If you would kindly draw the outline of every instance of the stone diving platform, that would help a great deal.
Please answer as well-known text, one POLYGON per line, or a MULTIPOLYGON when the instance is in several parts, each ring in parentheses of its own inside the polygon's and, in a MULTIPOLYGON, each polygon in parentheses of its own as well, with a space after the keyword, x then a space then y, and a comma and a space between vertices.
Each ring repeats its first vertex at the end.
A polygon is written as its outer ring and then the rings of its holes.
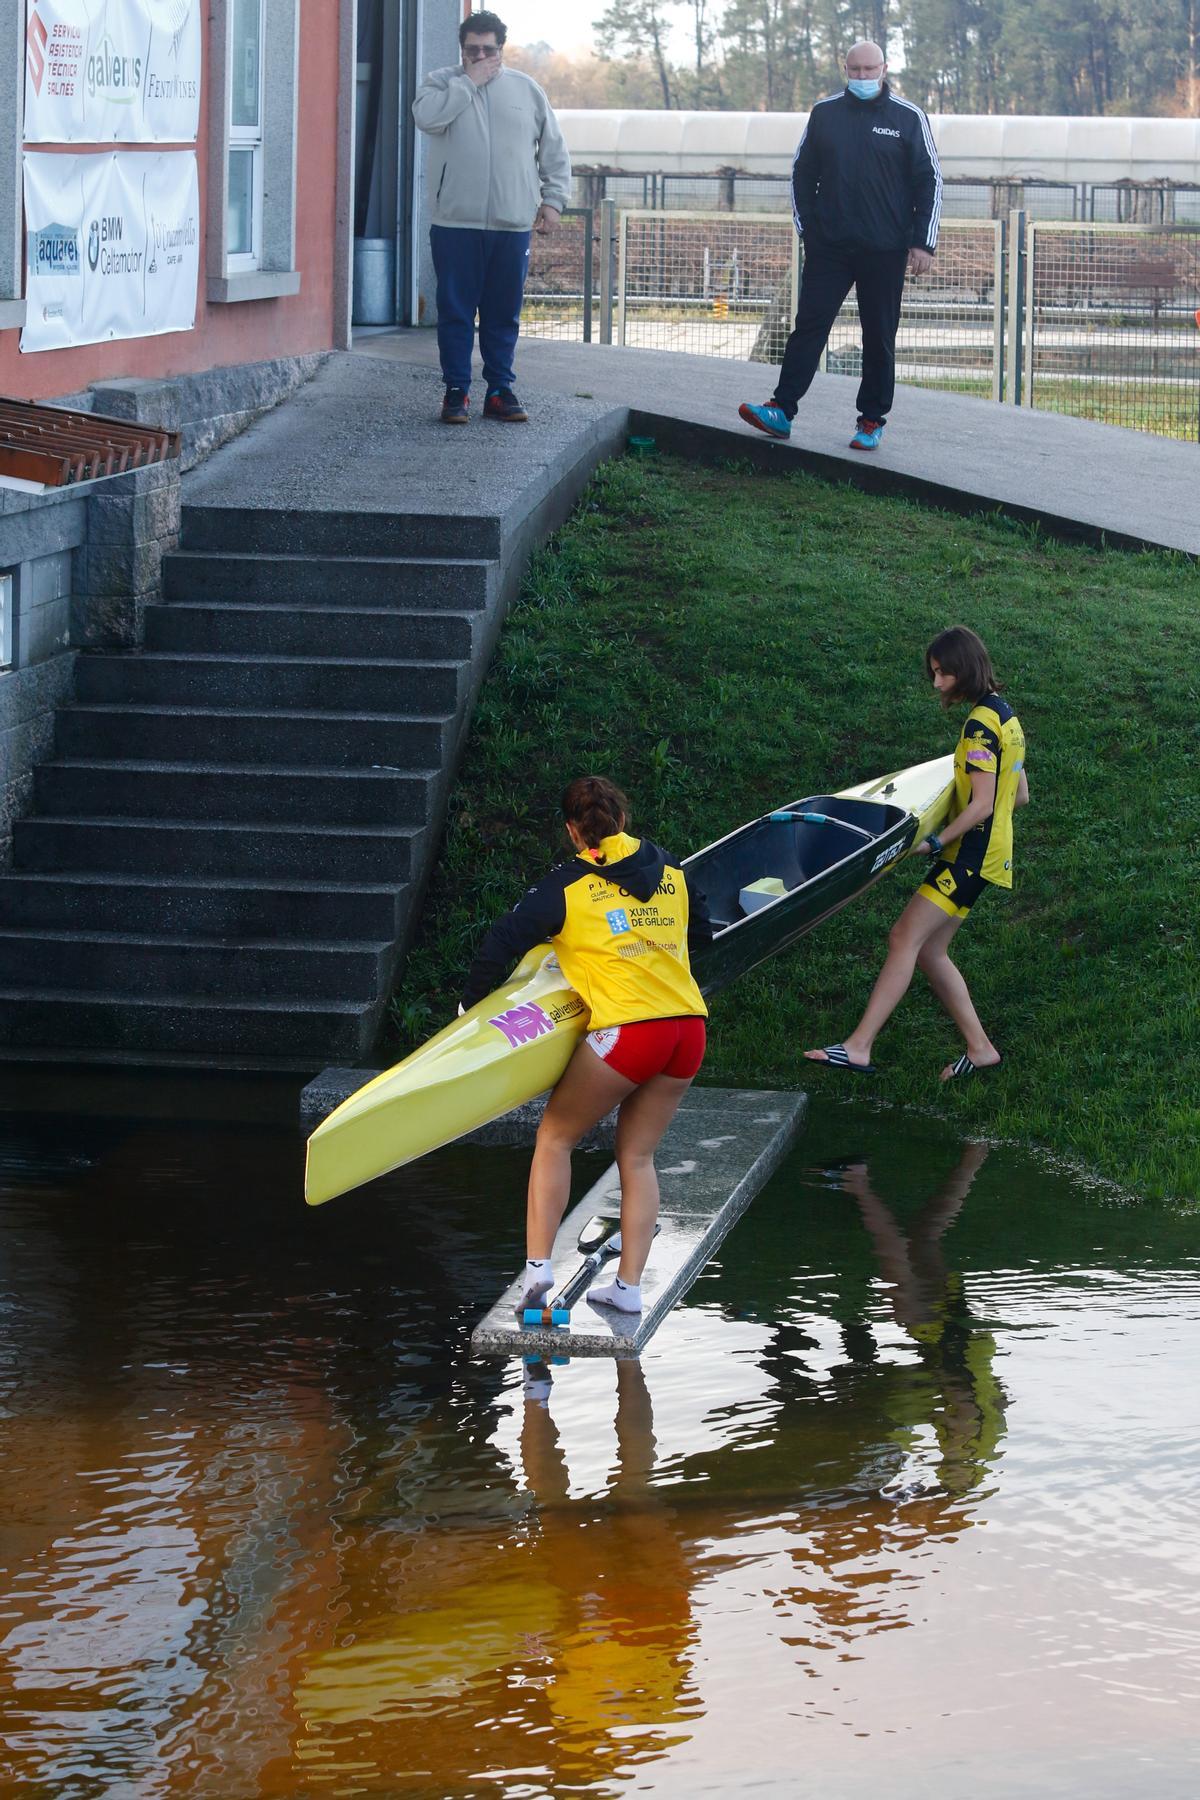
MULTIPOLYGON (((660 1226, 642 1282, 644 1309, 636 1315, 588 1304, 586 1294, 574 1304, 568 1326, 525 1326, 517 1309, 520 1282, 514 1281, 472 1332, 471 1352, 491 1356, 629 1356, 638 1354, 705 1267, 717 1248, 791 1149, 803 1125, 808 1099, 803 1093, 693 1087, 686 1096, 655 1157, 661 1190, 660 1226)), ((621 1184, 614 1164, 565 1217, 553 1248, 557 1292, 583 1260, 576 1244, 582 1228, 594 1215, 618 1215, 621 1184)), ((593 1277, 598 1282, 609 1280, 617 1265, 612 1258, 593 1277)))

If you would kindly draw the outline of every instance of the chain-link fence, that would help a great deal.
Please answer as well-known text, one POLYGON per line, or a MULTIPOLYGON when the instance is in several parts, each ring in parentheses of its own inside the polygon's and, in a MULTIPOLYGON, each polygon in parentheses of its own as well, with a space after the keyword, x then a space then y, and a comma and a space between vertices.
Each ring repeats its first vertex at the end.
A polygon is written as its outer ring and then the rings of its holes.
MULTIPOLYGON (((623 212, 619 230, 617 335, 623 345, 778 364, 794 317, 803 250, 790 219, 773 214, 623 212)), ((907 284, 897 342, 897 372, 900 380, 1000 398, 999 331, 1003 304, 1002 227, 1000 222, 971 223, 946 221, 934 272, 907 284)), ((855 303, 851 297, 833 327, 825 360, 830 371, 857 374, 861 367, 861 344, 855 303)))
MULTIPOLYGON (((1021 209, 1002 221, 943 219, 937 257, 929 274, 906 283, 896 348, 898 378, 904 383, 972 394, 1181 438, 1200 439, 1200 224, 1110 225, 1032 219, 1021 209)), ((794 315, 804 252, 788 214, 652 208, 620 212, 609 202, 602 207, 598 251, 590 208, 569 209, 557 234, 534 240, 522 327, 528 334, 579 340, 592 335, 628 346, 779 364, 794 315)), ((861 336, 853 295, 831 330, 823 367, 854 377, 861 372, 861 336)))
MULTIPOLYGON (((896 375, 903 383, 1001 399, 1004 292, 1004 226, 1001 221, 971 222, 942 219, 937 256, 929 273, 906 281, 896 342, 896 375)), ((830 372, 861 375, 861 335, 853 296, 842 309, 831 333, 824 365, 830 372)))
MULTIPOLYGON (((792 212, 791 175, 747 174, 732 169, 708 174, 649 171, 616 173, 585 168, 574 175, 573 205, 598 209, 607 198, 622 207, 654 211, 792 212)), ((1020 181, 998 178, 984 181, 950 178, 943 185, 943 216, 949 219, 986 220, 1005 218, 1016 208, 1023 208, 1029 217, 1066 220, 1142 218, 1141 212, 1115 209, 1161 204, 1162 188, 1149 189, 1131 184, 1102 187, 1085 183, 1020 181)), ((1166 189, 1184 207, 1188 193, 1200 199, 1200 190, 1166 189)))
POLYGON ((1168 436, 1197 438, 1200 410, 1200 231, 1185 228, 1159 229, 1149 226, 1067 226, 1039 222, 1029 225, 1026 235, 1024 381, 1024 404, 1168 436))
POLYGON ((1171 184, 1148 185, 1123 182, 1109 185, 1093 184, 1088 193, 1086 218, 1099 223, 1130 223, 1160 225, 1181 224, 1200 224, 1200 185, 1190 187, 1171 184))
POLYGON ((772 214, 680 212, 622 212, 618 237, 617 333, 620 344, 747 360, 776 361, 794 312, 799 241, 790 218, 772 214))
POLYGON ((532 234, 520 329, 525 335, 572 341, 592 341, 595 300, 593 217, 591 209, 574 207, 565 209, 557 228, 545 235, 532 234))

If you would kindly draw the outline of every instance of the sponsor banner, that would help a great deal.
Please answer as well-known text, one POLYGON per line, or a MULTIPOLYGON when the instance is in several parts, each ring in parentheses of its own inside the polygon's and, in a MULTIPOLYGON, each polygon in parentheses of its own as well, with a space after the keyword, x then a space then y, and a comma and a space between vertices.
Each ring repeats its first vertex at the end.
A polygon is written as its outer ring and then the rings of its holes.
POLYGON ((29 153, 24 156, 24 190, 27 248, 26 319, 20 342, 21 351, 37 351, 193 329, 199 278, 199 231, 197 163, 192 151, 56 155, 29 153))
POLYGON ((201 56, 200 0, 27 0, 24 138, 28 143, 196 142, 198 126, 201 56))

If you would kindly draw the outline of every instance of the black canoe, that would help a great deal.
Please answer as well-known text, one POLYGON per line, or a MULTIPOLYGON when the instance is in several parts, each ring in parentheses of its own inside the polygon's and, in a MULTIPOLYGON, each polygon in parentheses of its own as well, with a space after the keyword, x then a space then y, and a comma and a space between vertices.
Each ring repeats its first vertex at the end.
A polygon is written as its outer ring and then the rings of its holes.
POLYGON ((691 965, 703 992, 709 996, 802 936, 881 878, 919 837, 943 821, 948 809, 951 759, 941 758, 841 794, 818 794, 791 803, 742 826, 683 862, 689 878, 706 898, 714 929, 713 941, 695 952, 691 965), (763 882, 785 890, 776 897, 745 892, 763 882))

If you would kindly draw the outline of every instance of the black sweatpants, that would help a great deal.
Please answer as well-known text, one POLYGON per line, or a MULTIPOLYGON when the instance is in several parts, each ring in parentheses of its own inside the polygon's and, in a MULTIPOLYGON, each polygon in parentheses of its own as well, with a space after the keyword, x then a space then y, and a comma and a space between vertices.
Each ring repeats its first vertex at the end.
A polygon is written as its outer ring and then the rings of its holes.
POLYGON ((896 337, 909 250, 851 251, 806 237, 804 264, 795 326, 787 342, 773 401, 791 418, 795 415, 798 402, 808 390, 837 315, 851 288, 855 288, 863 342, 862 378, 857 396, 858 416, 883 423, 894 399, 896 337))

